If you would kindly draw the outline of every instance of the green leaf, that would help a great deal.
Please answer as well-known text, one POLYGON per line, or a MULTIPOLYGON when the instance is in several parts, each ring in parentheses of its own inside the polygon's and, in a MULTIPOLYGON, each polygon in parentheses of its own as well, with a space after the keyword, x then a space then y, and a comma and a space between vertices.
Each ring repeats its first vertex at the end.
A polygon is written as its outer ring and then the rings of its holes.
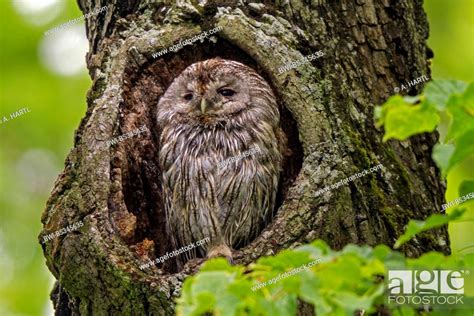
POLYGON ((379 245, 374 248, 374 249, 373 253, 375 258, 379 260, 385 264, 386 269, 403 269, 405 266, 405 257, 401 253, 393 251, 392 249, 385 245, 379 245))
MULTIPOLYGON (((321 284, 319 278, 317 274, 310 274, 305 282, 301 283, 300 293, 301 297, 307 302, 311 303, 314 305, 322 304, 321 305, 323 308, 326 304, 322 298, 319 292, 321 288, 321 284)), ((328 306, 327 309, 331 309, 328 306)))
POLYGON ((460 269, 464 268, 464 262, 455 256, 447 256, 438 252, 433 251, 424 254, 417 258, 413 258, 407 259, 407 268, 411 269, 415 269, 419 270, 424 269, 428 270, 439 269, 443 268, 448 267, 452 269, 460 269))
POLYGON ((222 315, 237 315, 238 307, 239 304, 240 306, 240 300, 236 297, 232 295, 228 295, 227 296, 225 292, 221 294, 223 295, 218 295, 218 301, 216 305, 216 311, 220 311, 222 315))
POLYGON ((433 159, 441 170, 443 177, 446 177, 449 166, 449 162, 455 150, 455 146, 452 144, 436 144, 433 149, 432 157, 433 159))
POLYGON ((398 306, 391 312, 393 312, 393 316, 415 316, 415 312, 413 308, 409 306, 405 305, 400 305, 402 306, 398 306))
POLYGON ((410 220, 404 234, 399 237, 394 246, 395 249, 397 249, 402 245, 410 240, 416 235, 424 231, 442 226, 446 224, 451 221, 455 220, 461 217, 465 210, 456 209, 449 214, 435 214, 428 217, 425 221, 415 220, 410 220))
POLYGON ((434 147, 433 154, 433 158, 441 170, 443 175, 445 176, 449 170, 461 162, 472 156, 474 158, 474 129, 472 129, 467 131, 456 140, 456 146, 449 144, 439 144, 434 147))
POLYGON ((468 253, 463 257, 463 261, 464 261, 466 267, 468 267, 472 269, 474 269, 474 253, 468 253))
MULTIPOLYGON (((201 315, 208 311, 212 311, 215 304, 215 299, 213 295, 208 293, 199 293, 188 297, 195 303, 186 304, 182 304, 178 305, 177 311, 177 315, 201 315)), ((180 299, 178 302, 182 302, 180 299)))
MULTIPOLYGON (((256 301, 255 306, 254 308, 250 310, 251 314, 249 315, 267 316, 271 316, 276 315, 279 311, 277 307, 278 306, 275 306, 274 302, 270 300, 268 300, 262 297, 257 297, 256 301)), ((242 315, 248 315, 248 310, 247 313, 243 313, 242 315)))
POLYGON ((467 195, 472 192, 474 192, 474 180, 465 180, 467 181, 463 181, 459 186, 458 193, 459 191, 459 196, 463 196, 467 195))
POLYGON ((447 171, 448 171, 459 163, 471 156, 474 156, 474 130, 469 130, 461 136, 457 140, 455 149, 450 159, 448 164, 447 171))
POLYGON ((283 273, 288 272, 303 265, 313 261, 313 259, 308 251, 295 250, 297 251, 284 250, 278 254, 274 257, 264 257, 259 259, 256 263, 251 265, 252 270, 251 274, 252 276, 258 278, 258 281, 261 282, 269 281, 273 278, 283 273))
POLYGON ((215 258, 205 262, 200 269, 200 271, 221 271, 238 272, 243 270, 237 266, 233 266, 229 264, 227 260, 223 258, 215 258))
POLYGON ((203 292, 207 291, 212 292, 216 290, 223 289, 228 285, 233 278, 233 274, 231 273, 220 271, 206 271, 196 276, 195 281, 193 288, 193 291, 198 292, 203 292), (202 278, 206 278, 206 282, 202 282, 202 278))
POLYGON ((383 106, 376 106, 374 112, 374 116, 376 123, 377 126, 379 127, 385 124, 385 120, 389 112, 398 107, 401 106, 409 104, 413 104, 414 99, 408 99, 399 95, 394 95, 389 98, 383 106))
POLYGON ((330 248, 323 241, 319 240, 317 240, 311 244, 305 245, 298 247, 298 251, 304 252, 308 253, 308 254, 311 259, 312 260, 324 258, 327 260, 331 260, 332 256, 332 252, 330 248))
POLYGON ((419 257, 415 259, 408 260, 408 267, 413 268, 421 269, 422 268, 430 268, 435 269, 440 267, 446 261, 446 257, 442 254, 437 252, 428 252, 430 253, 426 253, 419 257))
POLYGON ((286 294, 278 299, 275 303, 276 310, 279 311, 276 313, 271 314, 273 315, 279 316, 296 315, 297 307, 297 296, 294 294, 286 294))
POLYGON ((471 83, 470 83, 464 94, 464 98, 466 102, 465 106, 466 110, 470 113, 470 115, 474 116, 474 82, 473 82, 471 83))
POLYGON ((355 311, 362 309, 366 311, 370 310, 372 305, 374 301, 377 297, 382 295, 384 291, 384 284, 379 284, 376 289, 371 295, 364 295, 360 296, 356 295, 352 292, 344 291, 339 291, 335 296, 334 300, 339 303, 340 306, 344 308, 346 315, 354 315, 355 311))
MULTIPOLYGON (((182 295, 178 300, 177 311, 178 316, 200 315, 205 314, 243 316, 288 316, 296 315, 298 298, 314 305, 316 315, 339 316, 353 315, 355 310, 363 309, 367 314, 374 313, 385 301, 383 295, 386 286, 382 278, 391 269, 440 269, 444 268, 469 269, 474 263, 474 254, 469 259, 467 255, 460 259, 459 255, 446 256, 437 252, 431 252, 416 259, 407 259, 402 253, 394 251, 385 245, 380 245, 374 248, 367 246, 348 245, 341 251, 333 251, 322 241, 316 241, 311 244, 296 248, 285 250, 273 257, 259 258, 259 263, 246 268, 241 266, 231 266, 223 259, 209 260, 203 267, 206 271, 200 271, 197 275, 187 278, 183 284, 182 295), (309 263, 305 260, 314 260, 315 254, 322 262, 312 267, 282 278, 278 282, 268 285, 257 291, 252 291, 251 287, 257 280, 251 267, 253 266, 269 277, 277 275, 285 271, 289 271, 302 264, 309 263)), ((447 215, 436 214, 438 217, 428 218, 422 230, 445 223, 447 215)), ((404 309, 400 314, 401 306, 387 306, 388 311, 396 315, 410 315, 411 309, 404 309)), ((457 218, 464 211, 455 209, 449 217, 451 219, 457 218)))
POLYGON ((323 240, 319 240, 313 241, 310 245, 313 246, 321 251, 321 254, 325 256, 330 254, 334 252, 332 250, 323 240))
POLYGON ((449 99, 452 94, 462 94, 465 90, 468 84, 462 81, 446 80, 435 80, 428 83, 424 89, 424 93, 427 101, 431 104, 435 106, 438 111, 444 111, 449 99))
POLYGON ((368 258, 367 259, 372 257, 373 250, 371 247, 367 246, 359 246, 351 244, 348 245, 343 248, 342 253, 351 253, 356 254, 360 257, 364 258, 368 258))
POLYGON ((448 132, 446 136, 446 142, 453 139, 457 139, 457 138, 465 133, 470 130, 474 131, 474 110, 471 111, 470 109, 474 109, 474 88, 472 89, 467 89, 463 95, 454 95, 450 98, 447 106, 447 110, 449 114, 452 118, 448 132))
POLYGON ((386 114, 384 120, 385 133, 383 141, 393 138, 401 140, 404 140, 413 135, 424 132, 432 132, 436 127, 440 120, 440 117, 436 111, 436 109, 425 102, 423 102, 417 105, 411 105, 407 103, 399 103, 399 99, 396 106, 390 104, 390 109, 386 114))
MULTIPOLYGON (((179 301, 181 308, 178 314, 189 315, 199 315, 205 312, 214 310, 218 311, 222 314, 229 315, 236 315, 237 309, 240 302, 239 298, 227 289, 235 279, 236 273, 232 273, 225 271, 205 271, 192 278, 187 279, 183 287, 183 294, 179 301), (192 295, 192 299, 188 298, 192 295)), ((219 267, 219 259, 209 265, 219 267)))

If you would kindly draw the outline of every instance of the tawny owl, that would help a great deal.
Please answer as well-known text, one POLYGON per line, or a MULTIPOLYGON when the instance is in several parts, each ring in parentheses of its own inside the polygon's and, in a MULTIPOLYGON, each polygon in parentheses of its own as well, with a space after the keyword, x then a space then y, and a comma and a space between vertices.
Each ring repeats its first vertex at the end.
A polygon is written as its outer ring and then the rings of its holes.
POLYGON ((257 235, 264 222, 274 209, 281 167, 284 136, 279 124, 280 117, 275 97, 268 83, 252 69, 238 62, 217 58, 195 63, 186 68, 172 83, 159 101, 157 111, 157 121, 161 132, 159 140, 160 144, 159 163, 162 170, 162 182, 166 214, 170 232, 178 246, 185 246, 209 236, 210 240, 199 252, 209 257, 224 256, 232 262, 231 248, 244 245, 257 235))

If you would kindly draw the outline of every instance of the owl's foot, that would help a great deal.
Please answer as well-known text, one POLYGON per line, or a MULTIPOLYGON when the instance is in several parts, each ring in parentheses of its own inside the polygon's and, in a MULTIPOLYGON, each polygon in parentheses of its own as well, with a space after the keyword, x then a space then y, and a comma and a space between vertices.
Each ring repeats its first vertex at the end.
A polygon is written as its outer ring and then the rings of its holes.
POLYGON ((226 245, 225 244, 221 244, 210 248, 207 254, 207 258, 224 257, 225 257, 230 264, 234 264, 232 253, 231 249, 226 245))

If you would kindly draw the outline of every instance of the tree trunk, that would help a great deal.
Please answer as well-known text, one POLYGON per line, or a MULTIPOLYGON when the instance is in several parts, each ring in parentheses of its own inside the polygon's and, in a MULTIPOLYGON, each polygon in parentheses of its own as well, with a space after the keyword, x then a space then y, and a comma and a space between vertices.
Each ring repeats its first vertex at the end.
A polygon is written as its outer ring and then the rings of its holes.
MULTIPOLYGON (((84 226, 42 244, 48 266, 58 281, 51 295, 58 315, 172 315, 174 311, 173 297, 179 295, 182 282, 199 264, 194 260, 179 272, 173 260, 141 270, 139 265, 175 249, 169 242, 162 203, 155 114, 159 98, 174 78, 189 65, 197 61, 218 56, 239 61, 256 69, 271 84, 280 103, 283 128, 289 140, 289 148, 273 220, 254 241, 234 254, 236 264, 248 264, 263 255, 270 255, 320 238, 337 250, 349 243, 374 245, 382 243, 392 246, 411 217, 421 219, 440 210, 444 197, 445 186, 431 157, 432 148, 437 139, 437 134, 426 134, 403 141, 382 142, 383 131, 374 127, 373 106, 383 103, 393 92, 394 88, 423 75, 429 77, 428 58, 432 57, 426 43, 428 27, 421 0, 369 0, 305 1, 297 0, 242 4, 247 1, 176 1, 115 0, 105 13, 89 16, 86 21, 90 47, 87 62, 93 84, 88 94, 88 109, 76 133, 74 148, 67 158, 65 169, 57 181, 42 217, 44 228, 39 238, 82 220, 84 226), (154 58, 153 54, 215 27, 223 27, 218 33, 180 49, 154 58), (381 163, 384 168, 321 194, 316 191, 381 163), (324 56, 280 74, 279 68, 321 50, 324 56), (127 137, 143 125, 149 132, 127 137), (126 137, 109 146, 110 141, 121 135, 126 137)), ((432 249, 449 254, 448 231, 444 228, 424 234, 402 248, 408 256, 417 256, 432 249)), ((104 0, 77 0, 84 15, 107 4, 104 0)), ((411 94, 419 93, 422 84, 412 88, 411 94)))

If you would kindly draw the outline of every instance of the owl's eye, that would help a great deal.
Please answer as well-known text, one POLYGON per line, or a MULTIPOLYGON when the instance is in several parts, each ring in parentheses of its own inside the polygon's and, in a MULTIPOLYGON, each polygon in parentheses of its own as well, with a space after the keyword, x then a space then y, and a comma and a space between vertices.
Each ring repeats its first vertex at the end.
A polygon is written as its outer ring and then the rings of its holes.
POLYGON ((188 101, 192 100, 193 96, 193 95, 192 93, 188 93, 184 95, 183 98, 188 101))
POLYGON ((217 92, 223 96, 229 97, 234 95, 235 93, 235 91, 231 89, 222 89, 217 92))

